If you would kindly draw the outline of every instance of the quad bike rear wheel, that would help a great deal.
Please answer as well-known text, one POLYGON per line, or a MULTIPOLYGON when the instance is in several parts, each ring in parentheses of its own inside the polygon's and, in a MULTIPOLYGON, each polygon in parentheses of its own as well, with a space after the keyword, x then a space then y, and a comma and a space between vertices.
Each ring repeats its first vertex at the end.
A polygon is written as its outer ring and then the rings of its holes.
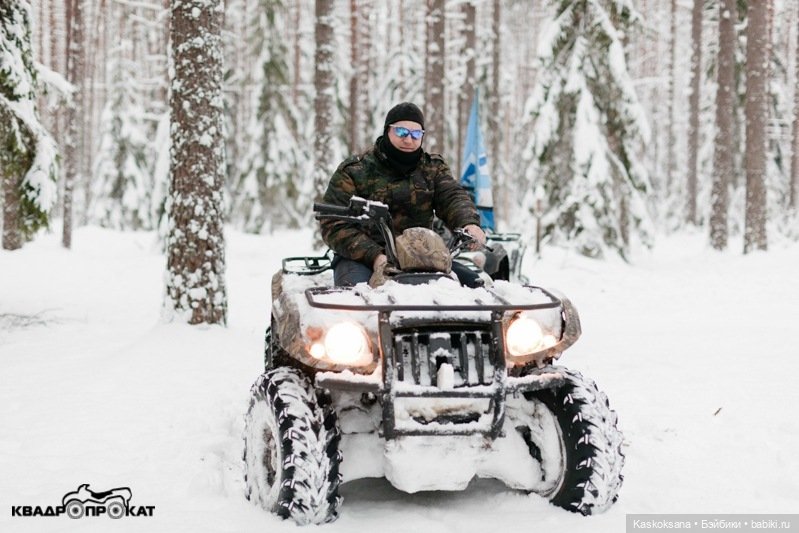
POLYGON ((340 503, 339 488, 341 481, 339 470, 341 456, 338 448, 340 437, 336 417, 327 394, 313 389, 308 380, 297 369, 281 367, 266 372, 252 385, 250 406, 245 420, 244 452, 246 492, 249 499, 284 518, 290 518, 299 524, 319 524, 335 520, 340 503))
POLYGON ((78 500, 70 500, 66 505, 66 512, 69 517, 73 519, 78 519, 84 516, 85 512, 85 508, 82 502, 78 500))
POLYGON ((531 455, 541 466, 543 490, 539 493, 554 504, 567 510, 585 515, 602 513, 616 501, 623 478, 621 472, 624 462, 621 446, 623 435, 617 427, 617 415, 610 407, 606 395, 598 389, 594 382, 583 377, 580 373, 561 367, 554 367, 566 377, 566 383, 559 388, 526 393, 516 417, 516 428, 526 443, 531 455))

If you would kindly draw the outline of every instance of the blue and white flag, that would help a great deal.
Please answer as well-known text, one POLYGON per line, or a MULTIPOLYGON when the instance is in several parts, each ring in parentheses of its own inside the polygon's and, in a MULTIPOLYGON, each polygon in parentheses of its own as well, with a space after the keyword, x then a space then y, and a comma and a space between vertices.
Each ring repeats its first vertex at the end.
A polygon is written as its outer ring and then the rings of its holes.
POLYGON ((461 185, 468 191, 476 205, 480 216, 480 226, 484 229, 494 230, 493 198, 492 194, 491 179, 488 170, 486 152, 479 124, 478 113, 478 105, 479 95, 476 91, 470 112, 463 155, 463 168, 461 178, 461 185))

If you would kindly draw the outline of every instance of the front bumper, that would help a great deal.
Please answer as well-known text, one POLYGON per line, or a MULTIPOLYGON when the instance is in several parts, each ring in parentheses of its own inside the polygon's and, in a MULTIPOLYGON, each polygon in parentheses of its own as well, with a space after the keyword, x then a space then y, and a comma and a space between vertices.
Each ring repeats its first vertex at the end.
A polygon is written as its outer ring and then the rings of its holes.
POLYGON ((510 395, 560 387, 564 381, 564 375, 548 366, 531 370, 528 374, 520 377, 508 376, 504 368, 494 373, 492 384, 455 388, 444 388, 392 382, 389 389, 377 371, 372 375, 365 376, 348 373, 319 373, 316 377, 316 386, 333 391, 364 393, 371 393, 381 400, 382 413, 381 436, 388 441, 403 436, 429 436, 482 435, 492 440, 499 437, 504 423, 506 397, 510 395))

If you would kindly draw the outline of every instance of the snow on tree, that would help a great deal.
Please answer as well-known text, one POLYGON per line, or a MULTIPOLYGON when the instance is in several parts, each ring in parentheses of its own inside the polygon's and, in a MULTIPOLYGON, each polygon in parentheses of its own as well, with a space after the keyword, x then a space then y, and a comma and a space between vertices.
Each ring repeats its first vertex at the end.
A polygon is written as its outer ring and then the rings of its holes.
POLYGON ((795 44, 792 37, 797 25, 791 14, 794 8, 790 3, 772 1, 769 5, 768 18, 770 40, 768 53, 769 63, 769 70, 767 78, 767 94, 768 118, 766 128, 766 173, 767 203, 769 212, 768 222, 772 222, 774 230, 792 237, 799 237, 799 229, 791 217, 790 203, 791 195, 791 135, 794 97, 797 91, 793 83, 795 73, 790 64, 791 49, 795 44))
POLYGON ((131 40, 123 39, 113 51, 111 62, 111 97, 102 113, 100 146, 94 172, 94 204, 91 209, 91 219, 103 226, 118 229, 152 229, 154 221, 151 215, 151 206, 153 182, 150 164, 152 158, 148 125, 145 121, 145 110, 136 75, 137 64, 125 56, 132 46, 131 40))
MULTIPOLYGON (((716 114, 717 77, 716 73, 719 45, 718 27, 719 8, 716 4, 703 2, 701 46, 701 77, 699 94, 697 154, 696 187, 696 226, 701 227, 707 226, 711 215, 714 150, 716 130, 715 118, 716 114)), ((689 152, 687 161, 688 165, 686 172, 690 172, 690 162, 691 156, 689 152)))
POLYGON ((221 26, 224 12, 222 0, 171 0, 171 31, 172 52, 170 68, 171 88, 170 100, 171 124, 171 181, 167 207, 169 222, 167 242, 167 270, 165 311, 191 323, 225 323, 227 307, 223 226, 223 190, 225 178, 225 155, 223 137, 222 63, 221 26))
POLYGON ((528 104, 535 127, 524 157, 530 162, 527 178, 531 188, 523 204, 528 210, 536 202, 532 190, 538 189, 544 203, 543 234, 550 242, 570 246, 589 256, 602 257, 606 250, 614 250, 624 257, 629 249, 631 228, 644 245, 651 240, 650 216, 645 197, 649 184, 647 173, 639 157, 649 133, 647 123, 628 74, 622 39, 639 20, 630 0, 557 0, 555 17, 544 30, 539 47, 541 67, 538 82, 528 104))
POLYGON ((57 150, 54 142, 39 120, 35 104, 36 76, 31 45, 30 20, 30 4, 26 1, 0 3, 0 92, 0 179, 3 191, 3 233, 2 244, 4 249, 17 249, 39 229, 48 225, 48 214, 55 202, 56 196, 57 150))
POLYGON ((247 130, 251 141, 240 178, 234 189, 234 201, 232 213, 236 223, 247 231, 257 232, 277 226, 295 228, 303 226, 307 220, 313 195, 310 181, 302 178, 310 174, 311 156, 302 146, 302 112, 293 104, 289 76, 289 51, 279 30, 287 24, 281 0, 260 0, 257 21, 253 34, 258 37, 252 46, 261 51, 253 81, 256 88, 255 101, 251 107, 257 111, 251 114, 247 130))
MULTIPOLYGON (((569 216, 592 223, 593 241, 604 243, 606 229, 628 214, 633 228, 637 215, 645 229, 647 214, 640 195, 646 186, 661 226, 674 231, 684 228, 689 176, 696 169, 696 225, 710 226, 714 201, 722 201, 711 181, 717 144, 716 127, 718 3, 704 0, 701 76, 691 75, 690 53, 700 26, 691 22, 693 0, 640 0, 634 3, 646 18, 643 30, 629 0, 551 0, 547 2, 511 2, 499 0, 302 0, 226 0, 225 5, 225 146, 227 157, 224 209, 237 225, 253 232, 310 221, 309 202, 324 189, 332 171, 346 154, 369 146, 380 129, 386 110, 399 101, 415 101, 423 107, 432 126, 425 147, 432 150, 434 140, 455 169, 461 151, 464 111, 477 85, 487 97, 482 114, 496 192, 495 205, 502 223, 530 220, 515 208, 519 186, 553 195, 548 222, 552 232, 570 239, 587 224, 559 228, 558 215, 566 212, 565 199, 583 207, 569 216), (518 156, 539 121, 526 104, 560 101, 554 131, 575 133, 579 124, 591 124, 590 115, 576 113, 580 101, 596 111, 597 146, 560 138, 546 152, 576 155, 575 145, 614 154, 603 163, 614 169, 600 184, 588 184, 588 166, 578 172, 576 160, 547 161, 568 173, 548 189, 532 142, 527 159, 518 156), (576 88, 566 87, 566 59, 554 73, 550 64, 532 60, 542 23, 569 8, 572 24, 576 13, 585 13, 558 43, 556 35, 546 42, 559 46, 573 63, 578 34, 586 58, 583 76, 590 98, 578 98, 576 88), (611 100, 621 123, 635 115, 624 101, 625 83, 605 86, 594 70, 612 77, 611 38, 598 36, 605 21, 616 33, 628 71, 650 123, 659 124, 645 153, 634 146, 644 137, 644 128, 614 124, 611 100), (273 39, 286 49, 280 67, 286 74, 262 66, 272 55, 265 43, 273 39), (276 32, 262 31, 262 2, 276 12, 276 32), (572 191, 574 174, 583 176, 583 187, 593 203, 584 202, 572 191), (430 104, 432 81, 442 82, 442 104, 430 104), (426 82, 438 55, 442 56, 443 73, 426 82), (534 83, 561 84, 560 93, 540 87, 531 99, 534 83), (270 102, 275 119, 265 120, 261 99, 270 102), (427 36, 433 21, 443 46, 427 36), (284 74, 287 82, 271 82, 284 74), (319 22, 319 45, 314 25, 319 22)), ((142 128, 130 122, 148 138, 147 172, 152 176, 149 222, 166 233, 165 201, 169 166, 169 123, 162 120, 167 108, 166 55, 169 19, 164 0, 47 2, 32 2, 32 40, 39 43, 40 59, 51 71, 39 69, 39 84, 59 72, 72 82, 74 109, 59 113, 38 102, 45 126, 63 141, 65 201, 65 243, 70 240, 72 182, 75 188, 75 215, 83 222, 86 201, 109 212, 122 196, 136 194, 107 187, 113 152, 129 151, 131 138, 112 142, 109 110, 118 96, 111 86, 121 24, 133 48, 125 57, 136 64, 135 85, 143 103, 142 128), (84 171, 92 158, 92 177, 84 171), (126 148, 110 147, 120 141, 126 148)), ((777 231, 796 234, 786 212, 797 197, 797 164, 787 155, 799 152, 791 124, 796 82, 796 1, 771 0, 766 30, 772 47, 768 57, 765 190, 768 220, 777 231)), ((732 156, 725 201, 730 235, 744 233, 745 188, 744 184, 747 0, 732 0, 738 8, 732 27, 736 61, 731 98, 733 113, 728 129, 732 156)), ((612 241, 625 233, 623 221, 609 233, 612 241)), ((535 204, 532 191, 523 207, 535 204)))
POLYGON ((360 51, 357 65, 350 65, 351 53, 340 57, 339 72, 347 72, 352 69, 356 70, 365 97, 361 99, 360 142, 351 143, 356 153, 371 145, 382 129, 386 112, 394 105, 403 101, 417 102, 426 112, 423 102, 425 87, 424 77, 425 37, 425 0, 406 0, 394 2, 377 2, 370 0, 365 4, 357 0, 360 38, 358 44, 360 51))

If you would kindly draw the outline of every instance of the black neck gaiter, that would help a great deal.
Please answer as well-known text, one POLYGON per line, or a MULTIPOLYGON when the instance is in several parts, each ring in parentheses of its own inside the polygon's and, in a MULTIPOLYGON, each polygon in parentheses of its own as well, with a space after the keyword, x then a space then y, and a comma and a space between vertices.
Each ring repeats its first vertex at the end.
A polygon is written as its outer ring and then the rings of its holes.
POLYGON ((377 144, 378 148, 386 157, 387 162, 390 166, 403 174, 407 174, 415 168, 420 160, 422 155, 422 150, 421 146, 416 150, 412 152, 405 152, 395 147, 390 141, 386 135, 379 137, 377 144))

